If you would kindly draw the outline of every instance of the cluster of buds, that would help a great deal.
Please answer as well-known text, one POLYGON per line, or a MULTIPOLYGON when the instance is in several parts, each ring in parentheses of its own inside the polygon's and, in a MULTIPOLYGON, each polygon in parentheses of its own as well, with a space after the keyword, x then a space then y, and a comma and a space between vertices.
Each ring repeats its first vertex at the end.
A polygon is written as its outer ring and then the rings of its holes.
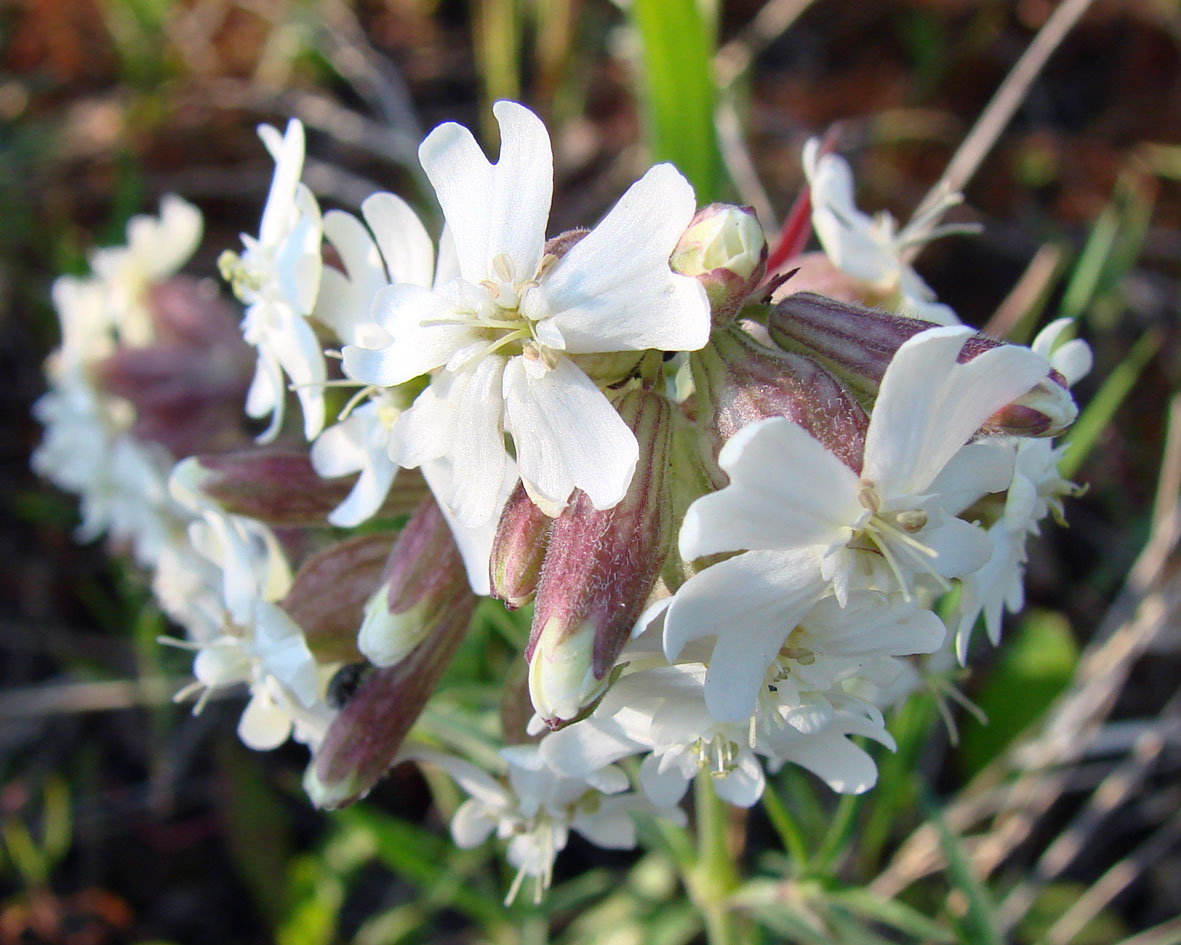
MULTIPOLYGON (((70 481, 61 452, 65 374, 78 331, 100 340, 78 376, 118 424, 113 435, 158 454, 154 484, 172 517, 139 562, 156 571, 162 599, 195 651, 195 691, 245 683, 252 694, 238 731, 253 747, 272 747, 293 734, 313 751, 304 784, 315 805, 333 808, 359 799, 401 758, 442 767, 472 796, 452 825, 461 846, 510 835, 509 861, 541 891, 571 828, 608 847, 635 844, 629 810, 675 819, 688 782, 703 774, 731 804, 753 805, 769 770, 800 764, 840 793, 864 792, 876 779, 875 763, 853 735, 892 746, 882 712, 918 678, 911 658, 955 646, 962 661, 979 617, 995 642, 1004 609, 1019 606, 1026 540, 1074 487, 1059 477, 1053 440, 1077 415, 1068 387, 1089 369, 1089 351, 1052 324, 1031 349, 1002 343, 962 326, 903 259, 907 248, 946 229, 935 226, 950 197, 904 229, 855 209, 847 165, 810 144, 805 156, 813 223, 825 252, 821 265, 795 232, 790 250, 773 253, 752 211, 719 203, 697 210, 691 186, 668 164, 649 169, 597 226, 546 239, 553 161, 545 127, 525 107, 498 102, 501 156, 491 164, 465 127, 446 123, 425 138, 419 154, 448 224, 437 246, 408 204, 390 193, 370 196, 358 216, 321 209, 301 178, 305 140, 300 123, 260 132, 277 165, 258 234, 220 262, 245 310, 241 338, 255 350, 255 374, 247 390, 240 347, 209 371, 225 318, 185 307, 193 292, 158 267, 118 297, 123 321, 82 311, 66 282, 56 292, 67 342, 49 365, 55 389, 37 408, 48 432, 34 465, 96 508, 100 489, 70 481), (500 698, 502 765, 492 774, 415 739, 415 724, 459 648, 481 595, 532 611, 523 671, 500 698), (268 427, 253 446, 221 412, 229 392, 268 427), (288 378, 299 403, 309 450, 283 432, 288 378), (356 387, 333 424, 325 426, 331 386, 356 387), (934 601, 959 585, 949 623, 934 614, 934 601), (635 784, 614 762, 641 755, 635 784)), ((128 538, 121 515, 86 512, 86 534, 128 538)), ((131 480, 96 449, 94 465, 111 481, 131 480)))

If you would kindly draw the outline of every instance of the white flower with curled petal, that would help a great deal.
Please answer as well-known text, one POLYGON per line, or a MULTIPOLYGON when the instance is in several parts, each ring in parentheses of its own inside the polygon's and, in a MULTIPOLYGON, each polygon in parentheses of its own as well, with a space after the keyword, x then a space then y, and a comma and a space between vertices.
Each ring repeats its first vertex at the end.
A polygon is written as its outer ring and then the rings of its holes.
POLYGON ((552 768, 576 777, 631 755, 645 754, 639 770, 639 784, 654 804, 663 809, 678 804, 692 779, 703 773, 712 778, 717 795, 735 806, 750 807, 761 797, 766 781, 758 755, 768 756, 776 767, 790 761, 806 767, 840 793, 858 793, 869 788, 877 777, 873 760, 845 738, 848 734, 865 735, 892 746, 879 717, 873 718, 845 709, 848 701, 834 695, 838 707, 825 724, 805 733, 791 725, 754 715, 739 722, 719 722, 705 705, 704 687, 707 667, 700 663, 684 663, 626 673, 612 686, 591 716, 546 736, 540 744, 541 755, 552 768))
POLYGON ((844 684, 861 677, 883 684, 901 671, 897 657, 936 651, 944 641, 944 626, 937 616, 896 594, 853 590, 843 608, 832 595, 817 601, 819 561, 813 552, 752 552, 722 561, 696 574, 678 590, 665 616, 664 647, 669 660, 677 658, 688 643, 704 638, 715 638, 705 682, 705 700, 713 717, 722 721, 745 721, 758 710, 763 719, 779 719, 805 733, 821 730, 830 722, 835 710, 830 694, 844 692, 844 684))
MULTIPOLYGON (((463 849, 478 846, 494 833, 500 839, 509 841, 505 858, 518 871, 504 902, 512 903, 526 877, 535 878, 535 901, 540 902, 543 891, 550 886, 555 858, 565 847, 572 829, 600 847, 626 850, 636 846, 636 831, 629 812, 635 810, 651 811, 651 805, 641 796, 627 790, 629 781, 620 769, 610 767, 587 773, 586 777, 569 777, 545 766, 536 746, 520 745, 501 751, 507 763, 507 783, 460 759, 414 746, 403 749, 398 758, 436 765, 448 773, 469 796, 456 812, 451 825, 453 839, 463 849)), ((679 812, 664 812, 677 821, 679 812)))
POLYGON ((91 266, 105 291, 107 320, 117 333, 122 344, 139 347, 149 344, 156 334, 146 302, 146 291, 152 283, 162 281, 176 272, 192 255, 200 242, 203 226, 201 214, 196 208, 178 196, 170 194, 162 197, 159 216, 138 215, 131 218, 126 229, 127 245, 98 249, 90 257, 91 266))
MULTIPOLYGON (((743 428, 723 446, 718 462, 731 478, 728 487, 697 500, 688 510, 680 534, 680 551, 686 560, 729 550, 792 552, 815 555, 820 584, 830 584, 842 606, 855 587, 894 590, 911 595, 915 575, 925 575, 942 584, 982 567, 989 558, 990 546, 984 530, 955 517, 968 503, 985 494, 1002 490, 1011 479, 1012 468, 1003 452, 988 449, 986 444, 965 445, 992 413, 1027 392, 1049 372, 1046 360, 1028 349, 1012 346, 997 347, 961 364, 957 358, 972 329, 950 326, 923 331, 901 345, 885 372, 868 428, 860 475, 844 464, 799 426, 783 418, 772 418, 743 428)), ((809 585, 805 575, 789 591, 803 594, 809 585)))
POLYGON ((455 246, 459 276, 433 290, 407 285, 392 286, 381 294, 376 311, 392 343, 380 347, 348 346, 343 353, 349 376, 381 386, 393 386, 435 371, 430 384, 403 417, 393 458, 409 468, 434 459, 447 458, 454 474, 453 490, 440 498, 461 521, 474 526, 492 518, 508 458, 503 434, 511 435, 521 478, 535 501, 555 515, 576 487, 584 490, 597 508, 612 508, 626 493, 639 454, 635 438, 599 388, 570 357, 601 352, 697 349, 706 343, 710 309, 698 281, 672 273, 667 260, 696 209, 691 187, 671 165, 655 166, 623 196, 603 221, 559 258, 544 251, 552 190, 552 154, 546 128, 534 114, 516 103, 500 102, 493 108, 502 131, 499 162, 490 164, 467 129, 452 123, 435 128, 420 147, 420 160, 435 189, 455 246))
POLYGON ((289 376, 303 411, 305 437, 313 440, 323 427, 326 371, 322 348, 307 317, 313 311, 321 276, 321 215, 314 196, 300 181, 304 159, 304 134, 302 124, 293 118, 282 136, 272 126, 260 125, 257 132, 277 165, 256 238, 243 234, 244 253, 223 252, 218 266, 238 297, 247 306, 242 325, 244 339, 259 351, 256 371, 247 396, 246 412, 254 418, 271 417, 268 427, 258 439, 267 443, 277 435, 283 420, 287 388, 283 376, 289 376))
MULTIPOLYGON (((326 213, 323 222, 324 237, 339 254, 343 269, 324 268, 314 316, 333 330, 342 343, 378 346, 390 343, 390 337, 372 319, 371 310, 378 293, 391 284, 430 286, 434 272, 434 246, 414 211, 394 194, 374 194, 361 205, 365 224, 350 214, 336 210, 326 213)), ((412 394, 399 390, 367 387, 358 395, 368 399, 356 408, 352 400, 343 419, 320 434, 311 450, 310 459, 319 476, 331 478, 360 472, 357 483, 343 502, 327 518, 334 526, 353 527, 370 518, 382 505, 396 477, 398 465, 389 457, 399 418, 412 400, 412 394)))
POLYGON ((907 249, 955 232, 972 232, 973 228, 962 225, 938 225, 939 218, 950 208, 962 203, 962 195, 946 192, 899 231, 893 216, 883 210, 870 218, 855 205, 852 173, 847 162, 836 154, 822 154, 819 139, 810 139, 804 147, 803 164, 810 191, 813 226, 827 256, 838 269, 863 282, 877 295, 903 315, 945 325, 957 324, 959 320, 950 307, 935 300, 935 294, 905 259, 907 249))
MULTIPOLYGON (((988 638, 994 645, 999 643, 1004 610, 1015 613, 1024 607, 1024 572, 1028 556, 1026 548, 1029 536, 1040 534, 1040 522, 1051 513, 1060 524, 1064 521, 1063 499, 1078 492, 1078 487, 1061 475, 1058 468, 1067 447, 1057 446, 1049 438, 1009 439, 1007 445, 1014 455, 1013 475, 1007 491, 1003 513, 988 531, 992 552, 989 562, 979 570, 962 578, 960 598, 951 625, 955 627, 956 654, 962 664, 966 661, 971 634, 979 617, 983 615, 988 638)), ((1047 359, 1071 387, 1090 371, 1093 361, 1090 347, 1080 339, 1064 340, 1063 335, 1071 327, 1071 320, 1063 318, 1050 323, 1036 337, 1031 348, 1047 359)))
POLYGON ((163 640, 196 652, 193 671, 197 681, 176 695, 177 700, 200 691, 194 712, 199 712, 212 690, 245 683, 252 695, 239 723, 239 735, 247 746, 263 751, 281 745, 293 732, 299 740, 312 743, 322 736, 332 712, 322 698, 330 667, 319 667, 298 624, 276 603, 289 590, 292 578, 288 563, 274 534, 262 523, 240 516, 225 514, 199 491, 200 468, 194 458, 178 464, 169 483, 173 496, 196 516, 188 529, 191 548, 215 566, 213 576, 222 608, 219 632, 187 643, 163 640))

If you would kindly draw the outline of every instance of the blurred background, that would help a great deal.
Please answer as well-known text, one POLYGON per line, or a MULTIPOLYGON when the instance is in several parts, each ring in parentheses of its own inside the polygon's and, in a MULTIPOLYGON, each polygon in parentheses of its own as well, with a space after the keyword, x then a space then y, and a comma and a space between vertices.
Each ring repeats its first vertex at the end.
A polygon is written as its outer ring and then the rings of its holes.
MULTIPOLYGON (((122 241, 126 220, 176 191, 204 211, 207 235, 187 271, 214 279, 218 253, 255 228, 273 169, 254 127, 299 116, 310 134, 305 179, 325 205, 353 209, 373 190, 393 189, 430 215, 415 152, 423 134, 444 119, 467 123, 495 150, 489 103, 514 97, 544 116, 554 139, 557 175, 551 233, 596 220, 653 159, 676 159, 700 196, 753 204, 768 227, 781 224, 801 187, 800 151, 807 138, 834 129, 836 147, 855 166, 859 206, 907 218, 1056 5, 1052 0, 742 0, 614 5, 604 0, 7 0, 0 13, 0 369, 14 387, 0 402, 4 434, 0 484, 0 942, 546 942, 694 942, 701 932, 657 854, 608 854, 572 841, 546 904, 500 908, 503 879, 494 850, 455 852, 421 776, 401 768, 361 806, 330 816, 311 811, 298 785, 306 754, 298 744, 261 756, 236 741, 237 698, 213 702, 199 718, 167 701, 190 662, 154 642, 167 628, 151 607, 143 578, 100 546, 75 545, 76 501, 34 480, 27 460, 41 433, 28 411, 44 388, 41 363, 59 339, 48 290, 56 274, 84 272, 89 248, 122 241)), ((1069 529, 1052 528, 1032 549, 1025 614, 1009 621, 1001 649, 978 643, 963 689, 992 719, 989 727, 958 711, 961 744, 952 748, 930 694, 915 696, 892 723, 901 751, 879 755, 883 783, 865 798, 838 800, 797 772, 798 818, 833 882, 786 875, 760 809, 748 813, 745 863, 784 895, 749 905, 768 941, 809 940, 793 909, 817 918, 821 941, 899 941, 1181 943, 1181 635, 1175 615, 1181 590, 1173 557, 1181 460, 1181 413, 1172 408, 1181 377, 1181 11, 1176 0, 1096 0, 1059 47, 980 167, 953 219, 983 223, 980 237, 943 239, 924 251, 917 268, 962 318, 1026 342, 1049 317, 1075 315, 1097 355, 1094 373, 1075 390, 1086 411, 1068 461, 1087 493, 1068 504, 1069 529), (862 890, 915 911, 874 914, 862 890)), ((498 678, 472 645, 450 682, 498 678)))

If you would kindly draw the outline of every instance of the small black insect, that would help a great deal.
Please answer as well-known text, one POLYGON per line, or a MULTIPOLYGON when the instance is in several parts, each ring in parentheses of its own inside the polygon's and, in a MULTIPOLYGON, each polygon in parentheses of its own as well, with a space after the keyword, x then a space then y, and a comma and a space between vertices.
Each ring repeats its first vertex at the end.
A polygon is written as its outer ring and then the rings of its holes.
POLYGON ((360 688, 369 677, 374 668, 370 663, 363 661, 342 666, 333 676, 329 682, 326 693, 326 702, 334 709, 342 709, 353 698, 360 688))

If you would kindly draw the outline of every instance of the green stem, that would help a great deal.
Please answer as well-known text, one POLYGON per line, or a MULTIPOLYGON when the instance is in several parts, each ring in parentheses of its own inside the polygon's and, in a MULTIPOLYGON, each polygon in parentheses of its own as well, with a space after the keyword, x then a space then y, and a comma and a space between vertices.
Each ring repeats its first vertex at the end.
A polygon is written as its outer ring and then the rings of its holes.
POLYGON ((710 945, 736 945, 739 941, 735 920, 728 907, 727 900, 739 883, 737 870, 726 841, 726 804, 717 796, 709 772, 701 772, 695 782, 696 825, 698 836, 698 859, 695 869, 686 878, 690 893, 705 919, 707 938, 710 945))
POLYGON ((796 868, 798 874, 807 871, 808 861, 807 845, 799 827, 770 782, 767 782, 762 798, 763 807, 786 850, 789 854, 796 868))

